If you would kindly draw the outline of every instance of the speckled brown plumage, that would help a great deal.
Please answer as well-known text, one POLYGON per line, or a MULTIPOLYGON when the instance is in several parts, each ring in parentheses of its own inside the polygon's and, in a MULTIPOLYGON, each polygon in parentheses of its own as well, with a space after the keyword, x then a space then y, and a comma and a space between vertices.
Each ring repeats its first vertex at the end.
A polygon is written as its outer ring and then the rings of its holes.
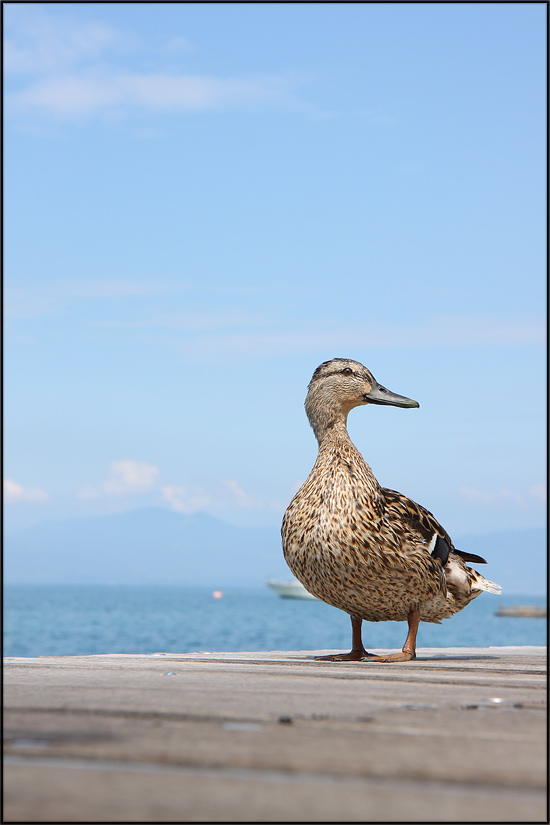
POLYGON ((319 443, 319 453, 311 473, 288 507, 282 523, 283 550, 285 558, 294 575, 312 594, 349 614, 353 620, 398 621, 409 619, 415 610, 423 621, 438 622, 462 609, 484 589, 497 593, 499 588, 465 564, 446 532, 429 511, 397 492, 380 487, 372 471, 350 439, 346 426, 347 415, 353 407, 370 403, 408 407, 419 406, 415 402, 392 393, 379 385, 365 366, 349 359, 333 359, 317 368, 309 386, 306 411, 319 443), (444 539, 450 550, 445 566, 431 554, 438 534, 444 539))

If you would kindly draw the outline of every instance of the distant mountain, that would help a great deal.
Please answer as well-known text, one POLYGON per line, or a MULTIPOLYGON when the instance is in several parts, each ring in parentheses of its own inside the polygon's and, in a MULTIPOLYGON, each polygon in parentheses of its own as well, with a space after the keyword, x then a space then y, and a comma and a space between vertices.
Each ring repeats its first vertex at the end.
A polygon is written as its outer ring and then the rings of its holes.
MULTIPOLYGON (((47 521, 6 537, 4 547, 4 582, 9 583, 58 583, 177 584, 219 586, 262 584, 268 577, 291 578, 283 558, 279 530, 275 527, 237 527, 205 514, 186 515, 158 508, 142 508, 115 515, 47 521)), ((544 593, 546 580, 546 536, 544 527, 456 537, 456 547, 485 557, 489 564, 478 566, 480 572, 503 587, 503 593, 544 593)))
POLYGON ((262 584, 268 576, 292 578, 282 555, 280 535, 276 528, 253 528, 233 526, 206 514, 185 515, 159 508, 142 508, 128 512, 98 517, 76 518, 44 522, 6 537, 4 548, 4 582, 9 583, 55 583, 180 584, 218 586, 235 584, 250 585, 262 584))

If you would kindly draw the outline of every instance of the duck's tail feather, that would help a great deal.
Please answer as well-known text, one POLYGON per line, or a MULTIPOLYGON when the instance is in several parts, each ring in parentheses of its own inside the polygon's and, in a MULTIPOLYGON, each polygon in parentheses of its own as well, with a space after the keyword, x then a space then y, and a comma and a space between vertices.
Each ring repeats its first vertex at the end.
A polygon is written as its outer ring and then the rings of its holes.
POLYGON ((486 560, 480 556, 460 550, 454 548, 453 552, 461 557, 464 561, 476 563, 487 564, 486 560))
POLYGON ((471 590, 483 591, 498 594, 502 591, 501 586, 487 579, 479 573, 471 568, 465 568, 464 563, 460 564, 451 556, 451 552, 463 561, 487 564, 486 560, 477 555, 455 549, 451 550, 447 541, 436 532, 427 547, 433 558, 439 559, 444 570, 448 584, 454 584, 455 587, 468 586, 467 582, 468 578, 466 569, 471 576, 471 590))
MULTIPOLYGON (((432 557, 440 559, 443 567, 447 564, 449 554, 452 550, 446 540, 435 532, 431 540, 427 551, 431 553, 432 557)), ((452 552, 460 557, 467 562, 485 564, 488 562, 481 556, 457 549, 453 547, 452 552)))
POLYGON ((470 572, 472 575, 472 589, 475 590, 485 591, 496 594, 500 594, 502 590, 501 586, 487 579, 476 571, 470 568, 470 572))

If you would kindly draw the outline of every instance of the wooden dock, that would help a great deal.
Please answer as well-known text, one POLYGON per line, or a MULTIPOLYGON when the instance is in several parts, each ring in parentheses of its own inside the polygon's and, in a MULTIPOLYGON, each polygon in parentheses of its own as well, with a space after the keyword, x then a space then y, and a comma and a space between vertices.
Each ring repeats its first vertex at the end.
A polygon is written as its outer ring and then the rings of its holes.
POLYGON ((72 656, 4 659, 5 749, 4 822, 546 822, 546 649, 539 647, 473 648, 420 649, 414 662, 394 664, 317 662, 313 656, 324 651, 72 656))

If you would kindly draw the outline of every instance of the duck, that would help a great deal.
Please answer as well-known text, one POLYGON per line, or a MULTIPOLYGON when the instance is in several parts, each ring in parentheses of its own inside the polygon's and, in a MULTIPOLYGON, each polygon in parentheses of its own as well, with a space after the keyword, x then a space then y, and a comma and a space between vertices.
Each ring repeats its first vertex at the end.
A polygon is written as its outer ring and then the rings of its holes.
POLYGON ((295 577, 315 597, 349 614, 352 628, 351 652, 315 657, 329 661, 404 662, 416 659, 416 640, 420 621, 438 623, 460 611, 483 592, 500 593, 500 586, 482 576, 466 563, 486 564, 482 557, 456 549, 449 535, 430 511, 395 490, 382 487, 348 434, 347 417, 353 408, 370 404, 406 408, 419 408, 418 402, 393 392, 378 383, 370 371, 360 362, 346 358, 335 358, 324 362, 315 370, 308 387, 305 411, 318 443, 318 454, 311 472, 290 503, 284 515, 281 530, 284 559, 295 577), (362 640, 362 621, 408 621, 408 632, 402 651, 379 655, 366 652, 362 640))

